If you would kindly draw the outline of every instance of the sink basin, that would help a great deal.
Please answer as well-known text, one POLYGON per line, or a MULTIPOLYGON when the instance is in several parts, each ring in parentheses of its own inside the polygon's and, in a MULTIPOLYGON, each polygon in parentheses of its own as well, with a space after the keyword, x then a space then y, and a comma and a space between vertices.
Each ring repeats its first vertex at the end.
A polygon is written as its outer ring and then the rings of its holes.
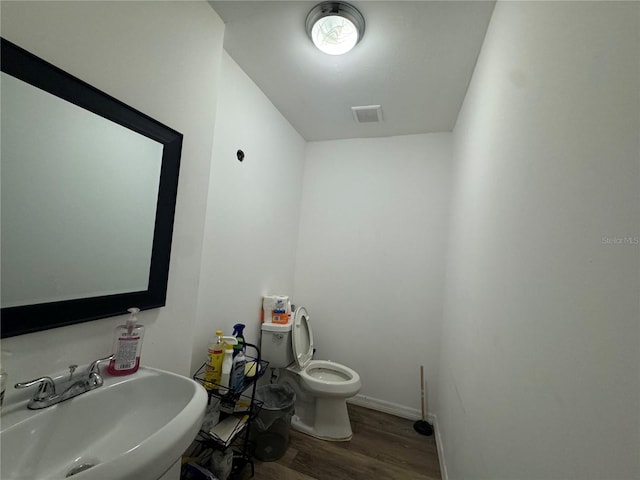
POLYGON ((207 393, 201 385, 189 378, 156 369, 141 367, 135 374, 122 377, 112 377, 105 373, 102 387, 42 410, 28 410, 25 401, 15 405, 4 405, 2 416, 0 477, 4 480, 34 480, 65 479, 70 473, 74 480, 90 479, 157 480, 174 465, 195 437, 201 425, 207 401, 207 393))

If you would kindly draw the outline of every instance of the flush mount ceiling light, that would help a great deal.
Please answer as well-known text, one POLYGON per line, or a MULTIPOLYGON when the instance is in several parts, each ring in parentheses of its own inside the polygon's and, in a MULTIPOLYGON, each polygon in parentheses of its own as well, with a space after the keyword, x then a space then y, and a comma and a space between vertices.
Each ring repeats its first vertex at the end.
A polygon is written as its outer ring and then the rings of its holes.
POLYGON ((325 53, 332 55, 340 55, 348 52, 359 42, 364 33, 365 25, 364 18, 360 12, 350 4, 338 1, 325 1, 315 6, 308 14, 306 20, 306 31, 316 47, 325 53))

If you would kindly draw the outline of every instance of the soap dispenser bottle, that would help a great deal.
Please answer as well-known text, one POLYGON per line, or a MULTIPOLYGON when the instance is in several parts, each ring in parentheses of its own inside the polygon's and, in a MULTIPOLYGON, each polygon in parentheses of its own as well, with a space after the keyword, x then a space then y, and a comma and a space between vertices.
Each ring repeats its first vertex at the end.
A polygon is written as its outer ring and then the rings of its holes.
POLYGON ((2 367, 2 363, 1 356, 4 355, 10 356, 11 352, 3 350, 0 353, 0 412, 2 407, 8 376, 2 367))
POLYGON ((139 369, 141 351, 144 332, 144 326, 137 323, 137 314, 140 310, 137 308, 129 308, 130 316, 127 320, 125 325, 121 325, 115 328, 113 346, 114 357, 110 362, 108 368, 108 373, 112 375, 119 376, 135 373, 139 369))

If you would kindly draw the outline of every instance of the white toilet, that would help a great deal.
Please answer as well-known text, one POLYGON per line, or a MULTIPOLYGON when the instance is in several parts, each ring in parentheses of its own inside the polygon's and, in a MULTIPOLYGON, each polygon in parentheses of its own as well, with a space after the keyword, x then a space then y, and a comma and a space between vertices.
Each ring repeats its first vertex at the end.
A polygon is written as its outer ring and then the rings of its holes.
POLYGON ((292 419, 292 428, 321 439, 335 441, 346 441, 353 437, 347 409, 346 400, 359 392, 361 383, 358 373, 348 367, 334 362, 322 360, 312 360, 313 350, 313 335, 307 310, 300 306, 293 315, 293 320, 287 324, 263 323, 261 344, 262 358, 269 362, 269 367, 280 369, 277 383, 290 386, 296 392, 295 413, 292 419))

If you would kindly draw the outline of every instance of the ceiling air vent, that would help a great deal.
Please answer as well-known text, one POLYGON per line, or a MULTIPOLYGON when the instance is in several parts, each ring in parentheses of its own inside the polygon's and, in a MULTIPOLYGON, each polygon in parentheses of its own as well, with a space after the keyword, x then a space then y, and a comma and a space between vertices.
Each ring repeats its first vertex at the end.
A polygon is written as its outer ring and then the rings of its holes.
POLYGON ((368 106, 361 106, 351 107, 354 119, 358 123, 375 123, 382 122, 383 120, 381 105, 370 105, 368 106))

